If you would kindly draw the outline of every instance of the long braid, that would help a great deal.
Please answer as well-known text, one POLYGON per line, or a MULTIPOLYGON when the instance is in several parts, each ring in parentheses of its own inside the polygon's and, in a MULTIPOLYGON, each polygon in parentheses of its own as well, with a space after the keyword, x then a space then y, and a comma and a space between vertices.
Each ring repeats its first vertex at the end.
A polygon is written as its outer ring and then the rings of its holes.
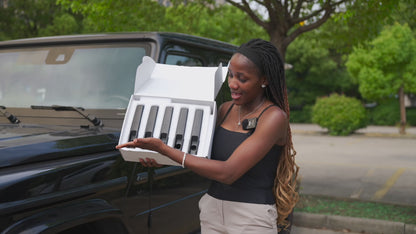
MULTIPOLYGON (((285 78, 284 62, 279 53, 276 47, 269 42, 259 39, 253 39, 240 47, 237 51, 238 52, 243 54, 256 64, 260 71, 260 75, 264 75, 267 79, 268 83, 266 90, 266 97, 270 100, 285 112, 289 120, 290 118, 290 111, 287 93, 285 78)), ((296 152, 293 145, 290 124, 288 125, 286 141, 279 162, 274 183, 273 191, 276 198, 276 204, 278 215, 277 223, 285 226, 289 225, 285 219, 292 211, 298 200, 298 195, 296 188, 297 179, 299 168, 295 161, 296 152)))

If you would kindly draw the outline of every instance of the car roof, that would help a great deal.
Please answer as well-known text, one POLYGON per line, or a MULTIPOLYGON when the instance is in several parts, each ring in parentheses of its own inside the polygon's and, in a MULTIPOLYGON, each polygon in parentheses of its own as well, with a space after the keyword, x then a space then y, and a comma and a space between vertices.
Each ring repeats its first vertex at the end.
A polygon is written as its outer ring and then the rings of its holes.
POLYGON ((123 33, 109 33, 87 34, 83 34, 59 36, 40 37, 28 38, 4 41, 0 41, 0 48, 6 48, 21 47, 37 45, 55 45, 71 43, 101 42, 119 42, 120 40, 125 41, 139 41, 143 40, 152 41, 157 41, 161 44, 167 41, 174 41, 189 44, 197 44, 203 47, 217 47, 215 48, 229 51, 233 51, 237 48, 235 45, 217 40, 186 34, 169 32, 125 32, 123 33))

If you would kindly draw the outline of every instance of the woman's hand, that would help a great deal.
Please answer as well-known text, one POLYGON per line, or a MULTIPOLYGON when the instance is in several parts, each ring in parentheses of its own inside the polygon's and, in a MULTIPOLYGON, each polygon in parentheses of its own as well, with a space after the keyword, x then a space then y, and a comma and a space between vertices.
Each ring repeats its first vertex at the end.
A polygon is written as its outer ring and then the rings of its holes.
POLYGON ((129 142, 119 145, 116 146, 116 149, 125 148, 123 147, 132 148, 138 148, 150 150, 155 151, 162 154, 162 150, 164 145, 165 145, 160 139, 156 138, 137 138, 130 142, 129 142))
POLYGON ((153 159, 146 158, 145 160, 143 159, 139 159, 140 162, 142 166, 147 167, 161 167, 163 166, 159 164, 153 159))
MULTIPOLYGON (((127 148, 138 148, 150 150, 155 151, 161 154, 163 154, 162 152, 163 148, 165 145, 160 139, 156 138, 137 138, 130 142, 129 142, 119 145, 116 146, 116 149, 127 148)), ((159 167, 163 166, 159 164, 153 159, 146 158, 145 160, 140 158, 140 162, 143 166, 148 167, 159 167)))

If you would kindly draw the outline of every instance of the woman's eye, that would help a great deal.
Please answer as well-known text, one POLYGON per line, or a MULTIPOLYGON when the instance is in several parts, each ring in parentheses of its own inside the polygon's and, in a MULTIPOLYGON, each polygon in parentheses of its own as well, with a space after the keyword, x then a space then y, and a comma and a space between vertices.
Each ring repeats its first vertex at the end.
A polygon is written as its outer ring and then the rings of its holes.
POLYGON ((240 82, 244 83, 248 80, 243 76, 238 76, 237 78, 240 82))
POLYGON ((247 80, 242 74, 238 74, 238 73, 234 75, 233 73, 229 72, 228 73, 228 77, 231 78, 237 78, 241 83, 245 83, 247 80))

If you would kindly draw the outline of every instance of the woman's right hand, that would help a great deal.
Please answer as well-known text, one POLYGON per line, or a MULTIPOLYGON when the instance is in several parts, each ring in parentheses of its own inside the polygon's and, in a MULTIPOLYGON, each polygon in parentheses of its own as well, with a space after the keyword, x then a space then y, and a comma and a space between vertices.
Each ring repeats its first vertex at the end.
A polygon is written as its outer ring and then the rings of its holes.
POLYGON ((142 159, 140 158, 139 160, 142 166, 145 167, 162 167, 162 165, 157 163, 156 160, 148 158, 144 159, 142 159))

